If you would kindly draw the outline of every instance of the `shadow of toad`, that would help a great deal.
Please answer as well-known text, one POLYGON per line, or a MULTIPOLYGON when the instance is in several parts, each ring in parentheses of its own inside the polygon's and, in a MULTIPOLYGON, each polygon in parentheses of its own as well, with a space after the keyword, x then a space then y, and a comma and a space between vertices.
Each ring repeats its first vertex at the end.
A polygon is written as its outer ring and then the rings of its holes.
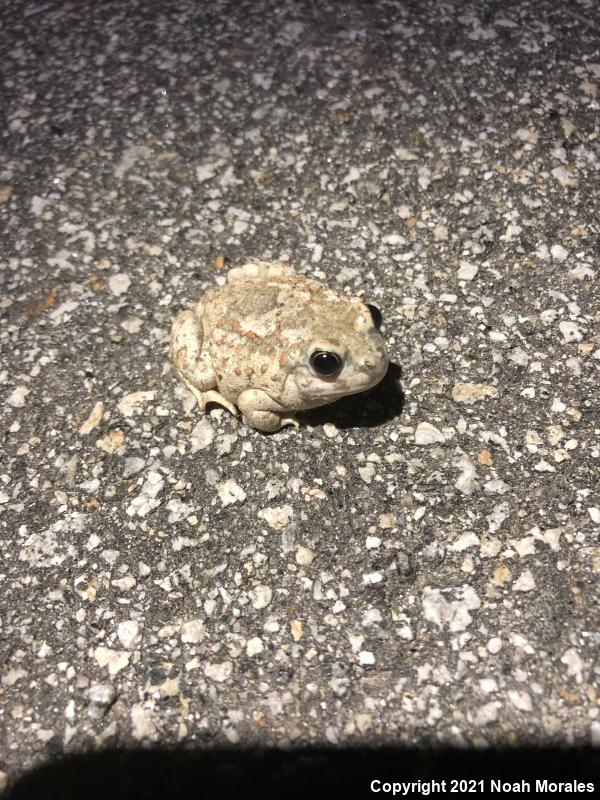
POLYGON ((391 361, 386 374, 377 386, 365 392, 345 397, 333 403, 299 414, 299 420, 311 425, 319 426, 327 422, 333 423, 338 429, 361 428, 370 428, 377 427, 400 415, 404 405, 405 397, 400 383, 402 375, 401 367, 391 361))

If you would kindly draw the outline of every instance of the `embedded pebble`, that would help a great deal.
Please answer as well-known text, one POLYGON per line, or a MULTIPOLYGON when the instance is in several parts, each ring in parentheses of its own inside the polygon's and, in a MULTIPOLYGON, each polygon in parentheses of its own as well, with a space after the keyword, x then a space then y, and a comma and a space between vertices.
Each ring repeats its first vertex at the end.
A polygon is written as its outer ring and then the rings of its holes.
POLYGON ((497 654, 502 648, 502 640, 498 637, 492 637, 487 643, 487 648, 489 652, 493 654, 497 654))
POLYGON ((12 406, 16 408, 20 408, 25 406, 27 395, 30 395, 30 390, 26 387, 22 385, 16 387, 7 398, 7 403, 12 406))
POLYGON ((265 585, 258 585, 251 589, 249 593, 252 603, 253 608, 259 610, 265 608, 270 605, 272 598, 272 592, 271 588, 265 585))
POLYGON ((478 271, 478 266, 474 264, 464 261, 460 261, 460 267, 457 273, 458 280, 471 281, 476 277, 478 271))
POLYGON ((418 445, 427 445, 435 443, 442 443, 446 441, 443 434, 439 429, 427 422, 418 423, 415 434, 415 443, 418 445))
POLYGON ((490 724, 497 721, 501 704, 496 701, 484 704, 478 707, 474 716, 474 721, 477 726, 480 727, 490 724))
POLYGON ((231 661, 226 661, 218 663, 204 665, 204 673, 206 677, 218 683, 226 682, 231 676, 233 672, 233 665, 231 661))
POLYGON ((183 624, 181 630, 181 639, 183 643, 189 643, 194 644, 198 643, 204 639, 206 634, 205 626, 202 620, 198 619, 194 619, 183 624))
POLYGON ((112 704, 116 696, 116 689, 112 684, 92 683, 89 688, 88 695, 90 702, 98 706, 108 706, 112 704))
POLYGON ((478 489, 478 483, 476 479, 477 473, 474 461, 468 455, 464 454, 457 459, 453 463, 455 467, 461 470, 459 477, 454 485, 456 489, 465 495, 470 495, 478 489))
POLYGON ((531 712, 533 708, 531 697, 526 691, 508 691, 508 697, 514 707, 523 712, 531 712))
POLYGON ((556 244, 552 246, 550 251, 553 259, 560 262, 564 261, 568 256, 568 252, 561 244, 556 244))
POLYGON ((134 739, 141 741, 145 739, 153 739, 156 735, 157 731, 151 711, 140 704, 136 704, 131 707, 130 713, 131 725, 131 733, 134 739))
POLYGON ((481 602, 477 594, 473 588, 467 585, 454 589, 441 589, 426 587, 422 594, 422 602, 425 620, 438 624, 439 629, 446 625, 450 631, 455 632, 465 630, 472 622, 473 618, 470 612, 479 609, 481 602))
POLYGON ((96 440, 96 446, 103 450, 105 452, 112 454, 118 451, 123 444, 126 436, 122 430, 115 430, 108 433, 107 435, 96 440))
POLYGON ((247 641, 246 650, 246 654, 251 657, 258 655, 262 653, 264 649, 263 641, 258 637, 254 637, 247 641))
POLYGON ((131 284, 131 280, 127 274, 123 273, 118 273, 120 274, 111 275, 108 280, 108 285, 112 293, 116 296, 120 296, 128 291, 131 284))
POLYGON ((228 480, 218 483, 216 488, 223 507, 230 505, 237 502, 243 503, 246 498, 246 493, 242 487, 233 479, 228 479, 228 480))
POLYGON ((373 463, 368 462, 365 467, 360 467, 358 471, 360 476, 364 483, 369 484, 371 483, 376 473, 376 469, 373 463))
POLYGON ((210 446, 214 440, 215 436, 215 431, 211 423, 207 417, 202 417, 195 426, 190 435, 191 453, 193 454, 210 446))
POLYGON ((132 516, 145 517, 153 510, 162 504, 162 500, 157 497, 164 489, 165 484, 163 476, 159 473, 154 471, 150 471, 145 480, 138 495, 132 500, 127 509, 127 515, 132 516))
POLYGON ((569 343, 573 341, 581 341, 583 337, 579 327, 576 322, 563 321, 559 323, 559 329, 561 332, 565 341, 569 343))
POLYGON ((301 621, 297 619, 290 621, 290 628, 293 638, 296 642, 301 640, 303 636, 303 626, 301 621))
POLYGON ((258 516, 266 521, 267 523, 273 530, 280 531, 287 527, 293 516, 293 508, 289 505, 286 505, 278 507, 269 507, 259 510, 258 516))
POLYGON ((118 406, 119 411, 126 417, 131 417, 145 404, 155 399, 155 392, 151 391, 136 391, 126 395, 119 401, 118 406))
POLYGON ((119 623, 117 629, 117 635, 119 640, 126 650, 130 650, 137 642, 139 635, 139 624, 134 620, 129 620, 119 623))
POLYGON ((87 435, 99 425, 103 417, 104 411, 104 405, 102 401, 98 401, 94 406, 87 419, 83 422, 79 428, 79 433, 83 435, 87 435))
POLYGON ((125 461, 123 473, 123 478, 127 478, 140 472, 145 467, 146 463, 145 459, 138 457, 131 456, 133 457, 128 457, 125 461))
POLYGON ((531 571, 525 570, 513 584, 512 588, 516 591, 521 591, 525 592, 530 591, 535 588, 535 582, 531 571))
POLYGON ((452 396, 455 401, 460 403, 471 404, 490 398, 498 397, 498 389, 492 385, 486 384, 464 383, 457 383, 452 390, 452 396))
POLYGON ((130 653, 125 651, 116 650, 103 646, 99 646, 95 649, 94 656, 99 666, 103 668, 107 667, 110 675, 115 675, 128 666, 130 659, 130 653))
POLYGON ((237 434, 222 434, 217 436, 215 442, 215 450, 218 456, 222 456, 230 454, 233 450, 238 439, 237 434))
POLYGON ((297 549, 296 554, 296 562, 303 566, 309 566, 313 561, 315 556, 313 552, 309 549, 301 546, 297 549))

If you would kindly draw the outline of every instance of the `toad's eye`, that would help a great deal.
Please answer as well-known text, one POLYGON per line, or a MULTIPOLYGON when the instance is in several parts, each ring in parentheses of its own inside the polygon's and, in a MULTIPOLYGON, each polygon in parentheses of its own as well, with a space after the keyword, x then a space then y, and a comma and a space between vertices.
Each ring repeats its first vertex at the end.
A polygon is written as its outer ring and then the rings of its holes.
POLYGON ((370 304, 366 304, 370 312, 372 319, 374 327, 378 330, 380 329, 383 321, 382 314, 381 310, 377 306, 370 304))
POLYGON ((341 371, 343 366, 343 362, 340 356, 335 353, 324 351, 314 351, 310 357, 309 361, 313 370, 317 375, 325 377, 332 377, 338 375, 341 371))

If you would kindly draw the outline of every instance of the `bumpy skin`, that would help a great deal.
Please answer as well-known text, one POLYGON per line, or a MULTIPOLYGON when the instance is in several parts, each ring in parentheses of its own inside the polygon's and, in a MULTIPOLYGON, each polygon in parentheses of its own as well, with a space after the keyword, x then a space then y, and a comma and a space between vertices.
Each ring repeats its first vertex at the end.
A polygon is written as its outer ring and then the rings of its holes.
POLYGON ((182 379, 195 395, 202 409, 210 402, 220 403, 235 415, 239 407, 246 422, 261 431, 271 432, 287 424, 297 424, 293 413, 327 404, 343 396, 367 390, 382 379, 388 367, 388 359, 383 338, 375 327, 369 310, 359 299, 340 296, 323 284, 295 273, 291 267, 263 262, 252 262, 230 271, 225 286, 208 289, 194 309, 182 312, 174 321, 172 333, 172 358, 182 379), (319 376, 310 365, 310 357, 316 350, 336 353, 343 361, 343 370, 334 377, 319 376))

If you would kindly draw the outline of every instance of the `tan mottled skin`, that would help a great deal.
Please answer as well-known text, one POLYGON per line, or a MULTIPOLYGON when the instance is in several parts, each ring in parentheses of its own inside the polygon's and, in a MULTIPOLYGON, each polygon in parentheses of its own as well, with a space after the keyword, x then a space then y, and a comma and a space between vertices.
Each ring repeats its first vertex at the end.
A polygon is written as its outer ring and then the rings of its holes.
POLYGON ((240 409, 246 422, 262 431, 274 431, 286 424, 297 424, 292 413, 326 404, 346 395, 364 391, 379 382, 387 370, 388 360, 382 335, 375 328, 368 308, 357 298, 343 297, 318 281, 297 274, 290 267, 264 262, 252 262, 230 271, 226 285, 207 290, 194 309, 182 312, 174 321, 172 335, 172 357, 181 377, 196 396, 202 408, 209 402, 218 402, 235 414, 240 409), (309 356, 316 350, 335 352, 344 359, 344 367, 336 378, 324 378, 314 373, 309 364, 309 356))

